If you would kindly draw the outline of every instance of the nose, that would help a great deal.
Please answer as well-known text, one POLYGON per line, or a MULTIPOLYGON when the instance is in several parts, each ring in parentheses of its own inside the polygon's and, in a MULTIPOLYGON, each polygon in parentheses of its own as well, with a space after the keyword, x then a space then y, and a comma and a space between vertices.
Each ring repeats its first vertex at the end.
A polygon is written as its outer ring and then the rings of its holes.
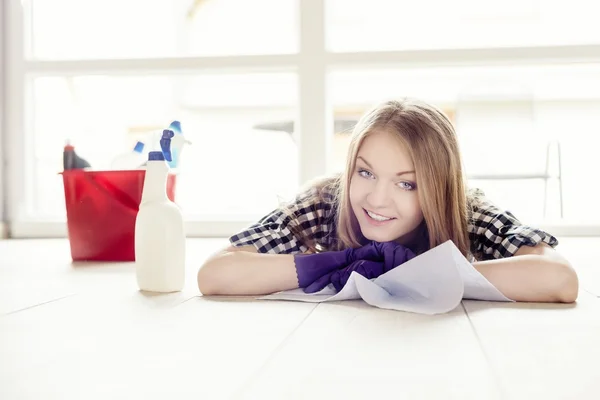
POLYGON ((367 196, 367 200, 368 204, 374 208, 382 208, 388 205, 390 197, 388 190, 389 190, 389 186, 382 181, 378 181, 372 188, 372 190, 367 196))

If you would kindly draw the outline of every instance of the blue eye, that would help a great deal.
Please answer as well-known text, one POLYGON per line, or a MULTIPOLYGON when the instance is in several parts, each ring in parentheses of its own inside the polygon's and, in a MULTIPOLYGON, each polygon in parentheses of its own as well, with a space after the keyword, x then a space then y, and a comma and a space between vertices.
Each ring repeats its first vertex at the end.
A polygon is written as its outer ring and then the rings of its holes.
POLYGON ((416 185, 415 184, 410 182, 402 181, 403 182, 399 182, 398 184, 401 189, 411 191, 415 189, 416 187, 416 185))
POLYGON ((367 178, 371 178, 373 175, 368 171, 364 169, 360 169, 359 167, 358 172, 358 174, 363 177, 367 178))
MULTIPOLYGON (((411 191, 416 189, 416 185, 414 182, 402 181, 397 184, 399 188, 400 188, 407 191, 411 191)), ((373 174, 367 170, 362 168, 358 168, 357 171, 358 175, 364 178, 369 179, 374 178, 373 174)))

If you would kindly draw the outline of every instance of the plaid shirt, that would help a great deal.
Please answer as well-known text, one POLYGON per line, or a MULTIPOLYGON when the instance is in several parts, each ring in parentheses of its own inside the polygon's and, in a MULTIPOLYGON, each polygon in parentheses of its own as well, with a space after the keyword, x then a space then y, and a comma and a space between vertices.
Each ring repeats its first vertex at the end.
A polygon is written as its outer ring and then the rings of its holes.
MULTIPOLYGON (((555 248, 558 244, 558 240, 548 233, 522 224, 510 211, 503 211, 482 197, 472 208, 468 226, 468 234, 471 254, 482 260, 502 258, 513 256, 522 245, 534 246, 542 241, 555 248)), ((229 241, 234 246, 254 245, 258 253, 293 254, 309 250, 290 229, 291 216, 279 208, 274 210, 246 229, 230 237, 229 241)), ((330 248, 336 236, 335 225, 335 213, 332 206, 333 194, 325 189, 321 193, 327 201, 323 202, 312 200, 310 195, 315 193, 314 188, 296 197, 290 207, 298 221, 300 230, 324 248, 330 248)), ((477 195, 484 195, 480 190, 477 195)))

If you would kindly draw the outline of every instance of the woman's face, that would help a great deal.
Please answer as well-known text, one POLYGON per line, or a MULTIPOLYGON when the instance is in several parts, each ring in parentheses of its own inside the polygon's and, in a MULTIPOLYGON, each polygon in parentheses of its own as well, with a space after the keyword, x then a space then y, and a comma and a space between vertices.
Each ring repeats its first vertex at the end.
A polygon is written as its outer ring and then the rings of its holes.
POLYGON ((351 206, 364 237, 378 242, 395 241, 406 243, 412 239, 414 231, 421 224, 423 217, 417 193, 417 185, 414 165, 406 150, 393 134, 386 131, 377 131, 370 134, 363 142, 358 152, 355 169, 352 173, 349 193, 351 206))

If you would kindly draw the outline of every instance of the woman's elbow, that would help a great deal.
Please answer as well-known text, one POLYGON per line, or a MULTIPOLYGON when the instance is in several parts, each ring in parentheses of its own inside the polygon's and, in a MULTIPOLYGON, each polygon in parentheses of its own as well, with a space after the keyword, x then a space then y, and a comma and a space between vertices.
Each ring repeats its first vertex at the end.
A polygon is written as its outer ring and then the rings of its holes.
POLYGON ((571 265, 566 260, 557 264, 557 281, 559 284, 557 289, 558 295, 558 301, 564 303, 572 303, 576 301, 579 293, 579 282, 577 274, 571 265))
POLYGON ((216 275, 214 272, 214 266, 209 263, 205 263, 199 270, 197 276, 197 282, 199 291, 203 295, 213 295, 217 294, 216 275))
POLYGON ((197 279, 198 288, 201 294, 207 296, 220 294, 225 279, 224 275, 226 272, 222 267, 223 261, 227 260, 231 257, 231 253, 224 252, 207 260, 198 270, 197 279))

